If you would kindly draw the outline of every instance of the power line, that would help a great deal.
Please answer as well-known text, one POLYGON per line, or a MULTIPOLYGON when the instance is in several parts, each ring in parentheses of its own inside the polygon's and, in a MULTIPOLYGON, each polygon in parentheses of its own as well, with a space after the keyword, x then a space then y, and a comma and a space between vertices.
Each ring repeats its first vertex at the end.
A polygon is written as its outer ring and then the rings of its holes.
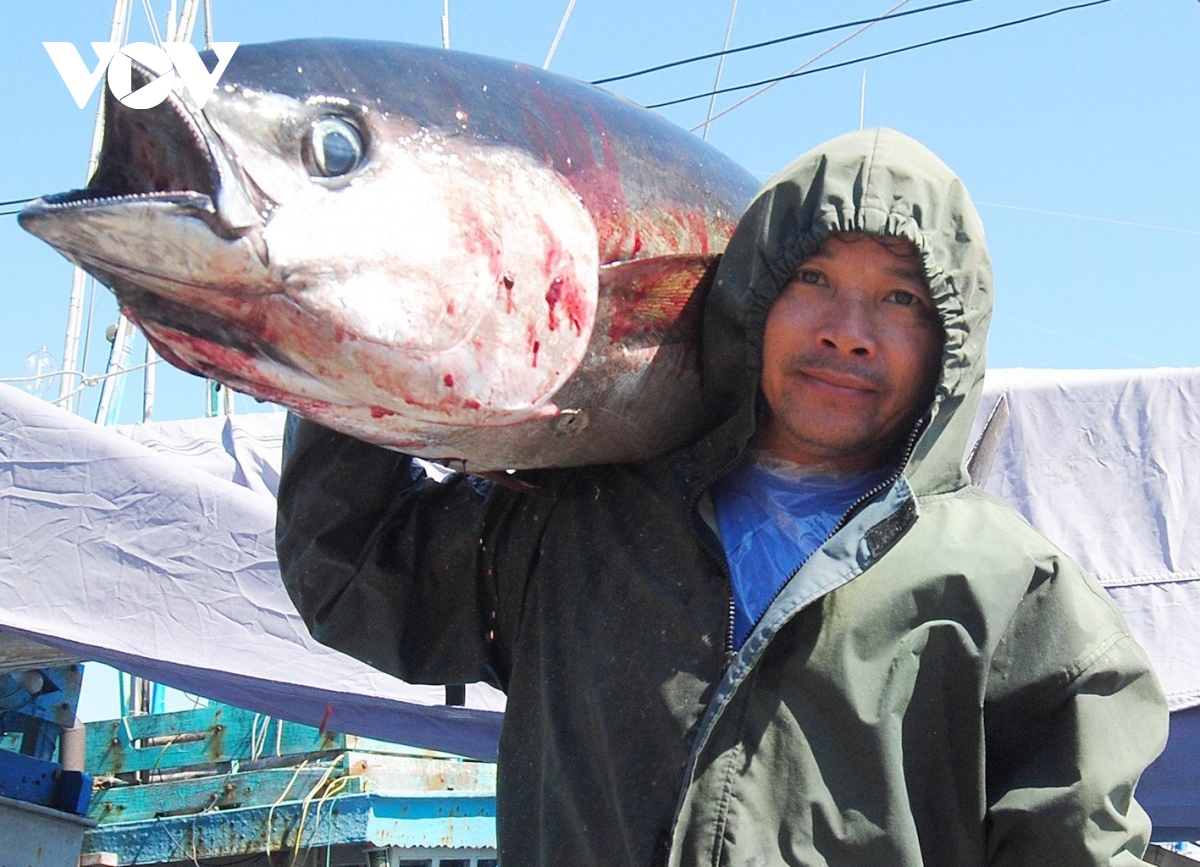
MULTIPOLYGON (((879 22, 870 22, 856 29, 849 34, 821 51, 798 66, 789 71, 789 75, 809 67, 814 63, 852 41, 874 27, 879 22)), ((743 105, 767 92, 777 86, 780 82, 776 81, 757 90, 714 115, 706 121, 710 123, 729 114, 743 105)), ((888 18, 910 2, 910 0, 901 0, 884 12, 882 18, 888 18)), ((700 126, 689 128, 689 132, 695 132, 700 126)))
POLYGON ((1080 344, 1105 351, 1144 363, 1156 366, 1163 366, 1162 361, 1127 352, 1118 348, 1083 338, 1071 333, 1051 328, 1011 315, 996 312, 995 318, 1001 321, 1005 320, 1017 323, 1023 326, 1064 338, 1080 344))
POLYGON ((854 59, 746 84, 716 90, 645 106, 651 109, 656 109, 710 97, 714 94, 730 93, 776 83, 782 81, 865 62, 955 40, 998 30, 1072 11, 1112 2, 1112 0, 1091 0, 1093 1, 1060 8, 1031 16, 931 40, 854 59))
MULTIPOLYGON (((16 205, 23 205, 34 200, 39 197, 31 197, 29 198, 17 199, 6 201, 0 201, 0 207, 16 205)), ((5 216, 19 213, 24 208, 18 208, 14 210, 0 211, 0 216, 5 216)))
POLYGON ((865 24, 871 24, 974 1, 975 0, 949 0, 944 2, 903 12, 843 23, 730 49, 700 55, 647 68, 633 72, 592 81, 594 86, 632 78, 675 67, 770 46, 865 24))
POLYGON ((1117 219, 1076 214, 1065 212, 975 200, 976 205, 1046 215, 1146 229, 1189 235, 1200 236, 1200 230, 1179 228, 1117 219))

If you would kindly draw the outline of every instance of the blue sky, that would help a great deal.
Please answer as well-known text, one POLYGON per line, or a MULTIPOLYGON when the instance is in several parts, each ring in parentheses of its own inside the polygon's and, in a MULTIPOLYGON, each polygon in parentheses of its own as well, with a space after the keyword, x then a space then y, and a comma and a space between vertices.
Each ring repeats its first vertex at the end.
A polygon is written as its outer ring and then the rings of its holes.
MULTIPOLYGON (((1200 170, 1196 161, 1200 138, 1200 3, 1190 0, 1115 0, 1042 20, 785 82, 714 122, 708 140, 763 179, 811 146, 858 125, 864 71, 866 124, 893 126, 923 141, 957 170, 980 205, 996 270, 998 300, 990 353, 992 366, 1103 368, 1200 365, 1194 332, 1200 313, 1195 274, 1200 263, 1200 170)), ((86 42, 107 40, 111 0, 42 0, 32 4, 4 3, 0 15, 0 113, 1 201, 82 186, 96 99, 78 110, 40 43, 70 40, 92 60, 86 42)), ((577 0, 550 68, 586 81, 720 49, 729 19, 731 0, 645 3, 632 0, 577 0)), ((214 2, 215 38, 246 43, 305 36, 338 36, 440 44, 442 0, 351 0, 335 10, 328 2, 214 2)), ((26 356, 44 344, 61 359, 71 277, 70 265, 6 216, 0 218, 6 316, 0 319, 0 378, 21 376, 26 356)), ((542 65, 568 0, 450 0, 451 47, 542 65)), ((824 56, 816 65, 839 62, 1068 6, 1069 0, 974 0, 951 7, 880 23, 824 56)), ((736 46, 884 13, 899 0, 740 0, 730 42, 736 46)), ((852 33, 848 29, 732 56, 725 62, 722 83, 728 86, 787 73, 852 33)), ((611 86, 644 104, 706 91, 713 84, 717 61, 709 60, 611 86)), ((160 368, 156 417, 177 418, 203 414, 203 388, 198 379, 160 368)), ((106 360, 105 327, 116 318, 110 294, 101 287, 95 298, 87 370, 100 373, 106 360)), ((689 128, 704 121, 707 99, 662 110, 670 120, 689 128)), ((139 418, 141 379, 131 376, 121 421, 139 418)), ((133 41, 150 39, 141 4, 134 2, 133 41)), ((82 411, 92 412, 99 388, 83 395, 82 411)), ((898 12, 931 5, 932 0, 909 0, 898 12)), ((741 94, 719 97, 717 110, 733 105, 741 94)), ((168 3, 153 0, 161 20, 168 3)))
MULTIPOLYGON (((1200 365, 1195 332, 1200 313, 1196 274, 1200 263, 1200 119, 1200 4, 1192 0, 1115 0, 1052 18, 785 82, 714 122, 708 139, 762 180, 813 145, 857 126, 866 72, 865 124, 893 126, 923 141, 957 170, 980 205, 996 270, 998 300, 990 351, 992 366, 1090 368, 1200 365)), ((78 110, 40 43, 70 40, 91 60, 86 43, 108 39, 111 0, 43 0, 25 5, 6 0, 0 8, 0 167, 0 202, 82 186, 97 98, 78 110)), ((650 2, 577 0, 550 68, 588 81, 721 48, 732 0, 650 2)), ((350 0, 336 9, 329 2, 213 0, 215 38, 246 43, 306 36, 336 36, 440 44, 442 0, 350 0)), ((44 344, 61 359, 71 278, 70 265, 7 217, 0 217, 5 313, 0 319, 0 378, 21 376, 26 356, 44 344)), ((450 0, 451 47, 542 65, 568 0, 450 0)), ((824 56, 816 65, 839 62, 1060 8, 1069 0, 977 0, 875 26, 824 56)), ((735 46, 882 14, 899 0, 739 0, 731 34, 735 46)), ((728 86, 790 72, 851 33, 841 31, 729 57, 721 81, 728 86)), ((706 91, 715 79, 717 61, 711 60, 613 85, 623 95, 646 104, 706 91)), ((157 418, 202 415, 205 395, 200 380, 159 366, 157 418)), ((104 328, 116 318, 110 294, 101 287, 95 296, 87 371, 98 374, 105 363, 104 328)), ((85 717, 117 715, 113 677, 90 668, 85 717)), ((707 99, 662 110, 669 119, 688 129, 704 121, 707 99)), ((135 421, 140 415, 140 376, 130 378, 121 421, 135 421)), ((131 40, 150 39, 141 4, 135 2, 131 40)), ((98 388, 83 394, 82 412, 94 412, 98 388)), ((932 4, 932 0, 910 0, 897 12, 932 4)), ((718 98, 717 110, 731 106, 741 95, 718 98)), ((161 19, 168 3, 153 0, 161 19)), ((238 410, 257 408, 243 397, 238 410)))

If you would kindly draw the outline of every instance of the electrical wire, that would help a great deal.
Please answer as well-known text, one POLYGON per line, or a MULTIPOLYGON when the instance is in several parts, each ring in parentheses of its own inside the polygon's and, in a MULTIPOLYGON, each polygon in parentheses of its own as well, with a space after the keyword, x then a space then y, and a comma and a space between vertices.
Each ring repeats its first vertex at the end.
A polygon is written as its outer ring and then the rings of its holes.
POLYGON ((310 830, 310 839, 314 839, 320 819, 320 807, 329 793, 336 795, 348 786, 348 777, 344 776, 331 782, 332 776, 346 756, 344 752, 333 759, 330 765, 316 783, 302 799, 300 814, 293 842, 293 851, 289 867, 295 867, 300 854, 308 813, 314 797, 320 792, 325 792, 318 803, 316 826, 310 830))
MULTIPOLYGON (((270 861, 272 838, 272 824, 276 809, 282 804, 301 773, 308 767, 308 761, 304 760, 297 766, 293 775, 286 786, 277 799, 269 808, 265 825, 265 846, 264 853, 270 861)), ((281 837, 281 847, 283 842, 281 837)))
MULTIPOLYGON (((1081 3, 986 27, 934 39, 829 65, 787 74, 746 84, 719 89, 715 93, 720 94, 735 92, 777 83, 782 81, 840 68, 972 36, 978 35, 1046 18, 1063 13, 1078 10, 1108 3, 1113 0, 1091 0, 1091 2, 1081 3)), ((710 97, 714 92, 706 92, 690 96, 648 105, 647 108, 656 109, 710 97)))
POLYGON ((787 42, 857 26, 876 23, 974 1, 975 0, 947 0, 949 1, 894 14, 886 13, 881 16, 838 24, 738 47, 691 57, 642 69, 634 72, 591 81, 594 86, 628 79, 684 65, 775 45, 787 42))
POLYGON ((1097 222, 1181 234, 1200 236, 1200 230, 1179 228, 1117 219, 1076 214, 1064 212, 975 200, 977 206, 992 207, 1023 212, 1097 222))
MULTIPOLYGON (((796 73, 835 51, 861 35, 875 26, 877 22, 872 22, 866 24, 829 46, 800 65, 790 70, 789 74, 796 73)), ((773 82, 747 96, 706 120, 709 123, 726 115, 777 86, 781 82, 773 82)), ((884 18, 891 16, 904 6, 908 4, 911 0, 901 0, 883 13, 884 18)), ((689 128, 689 132, 695 132, 698 127, 689 128)))

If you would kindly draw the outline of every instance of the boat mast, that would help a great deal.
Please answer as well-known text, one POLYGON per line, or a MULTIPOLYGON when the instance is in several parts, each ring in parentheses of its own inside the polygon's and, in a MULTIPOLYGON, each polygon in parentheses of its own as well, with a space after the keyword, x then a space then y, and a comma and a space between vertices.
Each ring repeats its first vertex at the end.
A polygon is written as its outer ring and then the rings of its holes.
MULTIPOLYGON (((63 357, 63 374, 61 378, 58 402, 70 411, 74 411, 78 404, 72 394, 77 379, 82 380, 79 370, 79 346, 81 337, 83 301, 90 281, 94 292, 94 281, 83 269, 76 265, 73 274, 63 357)), ((109 42, 123 42, 128 29, 129 15, 129 0, 115 0, 109 38, 109 42)), ((85 180, 90 179, 96 168, 103 135, 103 110, 104 100, 102 95, 98 103, 85 180)))
MULTIPOLYGON (((118 420, 125 386, 124 372, 128 370, 135 334, 133 324, 120 313, 115 327, 109 329, 111 346, 95 417, 97 424, 113 424, 118 420)), ((67 343, 64 352, 66 370, 76 370, 85 274, 76 266, 69 313, 67 343)), ((189 42, 193 35, 200 0, 183 0, 182 9, 178 8, 176 0, 170 0, 166 22, 166 41, 189 42)), ((142 421, 152 420, 156 384, 155 369, 159 358, 147 341, 145 353, 142 421)), ((126 44, 129 30, 129 0, 116 0, 109 41, 126 44)), ((88 170, 88 178, 95 171, 103 136, 103 96, 98 109, 88 170)), ((143 0, 148 22, 155 42, 161 46, 163 39, 148 0, 143 0)), ((211 42, 211 7, 206 0, 206 43, 211 42)), ((233 413, 232 394, 227 390, 224 396, 224 413, 233 413)), ((71 382, 64 373, 60 399, 68 393, 71 382)), ((215 396, 216 384, 209 381, 208 393, 215 396)), ((209 408, 215 408, 217 401, 210 399, 209 408)))

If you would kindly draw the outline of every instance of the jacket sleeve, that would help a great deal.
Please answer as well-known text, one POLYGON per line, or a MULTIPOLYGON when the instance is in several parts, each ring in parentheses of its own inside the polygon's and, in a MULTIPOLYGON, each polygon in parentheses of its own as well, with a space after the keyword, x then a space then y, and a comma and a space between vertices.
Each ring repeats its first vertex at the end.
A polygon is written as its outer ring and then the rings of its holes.
POLYGON ((993 660, 985 708, 988 864, 997 867, 1050 864, 1062 867, 1138 867, 1149 840, 1150 820, 1134 798, 1134 789, 1143 770, 1161 752, 1166 740, 1168 715, 1165 699, 1146 655, 1129 634, 1122 617, 1102 588, 1068 561, 1052 559, 1038 571, 993 660))
POLYGON ((504 689, 507 675, 506 653, 508 624, 515 629, 528 570, 521 570, 522 558, 510 543, 505 590, 501 590, 493 544, 520 504, 511 492, 467 475, 455 474, 440 482, 427 477, 411 457, 376 447, 295 417, 290 419, 278 500, 276 547, 284 585, 315 639, 411 683, 464 683, 484 681, 504 689))

